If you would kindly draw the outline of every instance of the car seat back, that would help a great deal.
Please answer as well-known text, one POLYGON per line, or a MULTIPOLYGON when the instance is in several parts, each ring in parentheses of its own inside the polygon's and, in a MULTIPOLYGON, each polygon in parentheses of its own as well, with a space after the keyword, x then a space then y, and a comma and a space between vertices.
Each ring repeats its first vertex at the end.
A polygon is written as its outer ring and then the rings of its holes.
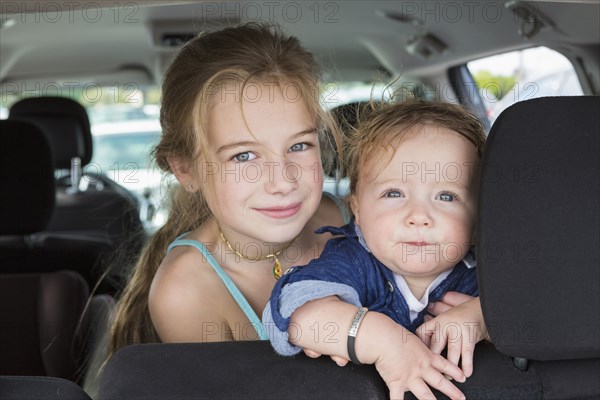
POLYGON ((73 160, 78 158, 77 164, 82 168, 89 164, 93 154, 93 143, 90 124, 85 108, 74 100, 58 97, 37 97, 24 99, 15 103, 10 110, 9 119, 29 121, 39 127, 49 140, 55 161, 55 169, 65 171, 58 174, 57 208, 54 216, 47 229, 52 231, 77 230, 99 230, 109 232, 111 239, 121 240, 135 231, 141 230, 142 226, 139 217, 137 199, 128 191, 104 175, 87 171, 82 177, 82 185, 72 181, 78 178, 67 172, 73 168, 73 160))
POLYGON ((495 346, 504 353, 516 357, 537 360, 552 360, 594 358, 600 357, 600 206, 600 97, 594 96, 548 97, 519 102, 504 111, 492 127, 483 158, 479 205, 477 258, 481 299, 486 323, 495 346))
POLYGON ((0 332, 0 351, 2 355, 0 365, 0 375, 27 375, 50 376, 73 380, 77 380, 79 354, 73 345, 78 324, 89 295, 88 286, 80 275, 72 271, 58 271, 53 273, 39 274, 0 274, 0 313, 2 317, 2 328, 0 332))
POLYGON ((98 338, 107 327, 107 319, 112 309, 113 299, 105 295, 92 298, 86 313, 82 315, 89 298, 89 286, 79 273, 65 269, 91 271, 98 255, 87 239, 74 236, 66 239, 62 234, 38 233, 45 229, 54 208, 55 188, 51 150, 44 134, 35 126, 24 121, 2 120, 0 124, 4 141, 0 149, 0 177, 10 190, 3 193, 0 199, 0 374, 52 376, 75 380, 83 373, 82 368, 98 338), (40 241, 38 235, 46 238, 40 241))
POLYGON ((0 376, 0 400, 92 400, 79 386, 72 382, 61 378, 18 376, 0 376))

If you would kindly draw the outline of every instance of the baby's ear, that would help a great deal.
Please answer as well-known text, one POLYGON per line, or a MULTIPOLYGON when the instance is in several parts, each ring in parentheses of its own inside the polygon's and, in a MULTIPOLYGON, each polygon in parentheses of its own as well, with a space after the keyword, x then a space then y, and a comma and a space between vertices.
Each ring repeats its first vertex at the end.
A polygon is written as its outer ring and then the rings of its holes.
POLYGON ((359 212, 359 206, 358 199, 356 195, 352 194, 349 199, 350 201, 350 206, 355 219, 355 223, 359 225, 360 225, 359 212))

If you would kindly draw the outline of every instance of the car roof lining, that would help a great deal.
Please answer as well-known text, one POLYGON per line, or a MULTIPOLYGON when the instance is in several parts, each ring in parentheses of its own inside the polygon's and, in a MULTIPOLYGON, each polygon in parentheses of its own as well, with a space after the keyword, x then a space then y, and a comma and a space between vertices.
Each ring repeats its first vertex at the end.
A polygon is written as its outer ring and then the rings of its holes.
MULTIPOLYGON (((469 23, 458 23, 443 1, 430 2, 432 13, 423 8, 416 17, 423 23, 418 26, 382 16, 386 12, 399 12, 409 16, 413 10, 399 7, 397 2, 387 1, 369 2, 318 2, 321 13, 316 24, 307 7, 299 21, 284 18, 275 10, 269 21, 281 24, 287 33, 300 37, 303 44, 319 58, 324 66, 326 80, 355 81, 372 81, 382 75, 373 72, 385 70, 392 76, 400 74, 437 75, 454 66, 469 60, 501 52, 539 45, 568 45, 573 49, 586 44, 590 37, 600 37, 600 29, 596 18, 600 12, 600 4, 591 2, 532 2, 555 25, 556 29, 543 29, 528 41, 517 33, 518 24, 513 13, 503 7, 504 2, 494 2, 494 9, 501 11, 501 18, 496 21, 474 8, 470 17, 464 9, 462 19, 469 19, 469 23), (428 33, 447 44, 445 50, 426 59, 420 59, 406 51, 407 43, 428 33)), ((116 78, 159 83, 167 61, 176 49, 157 45, 156 36, 167 31, 159 27, 178 25, 177 32, 195 33, 236 13, 241 14, 245 3, 225 2, 214 3, 150 1, 86 1, 72 3, 52 2, 53 7, 44 14, 30 15, 36 10, 44 10, 39 2, 8 3, 0 9, 4 20, 16 20, 14 26, 2 28, 2 45, 0 49, 0 82, 18 82, 47 77, 54 79, 89 79, 84 72, 94 71, 89 78, 100 84, 108 84, 116 78), (91 24, 95 15, 91 10, 85 19, 84 12, 98 6, 105 7, 101 18, 91 24), (63 13, 59 23, 52 23, 49 12, 56 9, 63 13), (218 7, 217 11, 208 8, 207 4, 218 7), (118 77, 125 72, 132 77, 118 77)), ((276 2, 283 9, 295 1, 276 2)))

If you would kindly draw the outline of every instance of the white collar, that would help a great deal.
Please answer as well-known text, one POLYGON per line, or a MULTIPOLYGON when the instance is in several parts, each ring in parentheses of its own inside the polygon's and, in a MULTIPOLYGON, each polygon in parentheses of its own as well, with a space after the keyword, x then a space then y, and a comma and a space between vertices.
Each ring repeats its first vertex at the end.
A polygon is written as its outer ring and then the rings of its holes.
POLYGON ((450 274, 453 269, 451 269, 441 273, 430 283, 421 299, 417 299, 410 289, 404 277, 398 274, 394 273, 395 282, 398 287, 408 306, 409 310, 409 314, 411 322, 415 320, 420 312, 424 310, 429 305, 429 294, 450 274))
MULTIPOLYGON (((430 283, 421 299, 417 299, 412 292, 403 276, 395 273, 394 274, 395 281, 409 308, 409 314, 411 322, 415 320, 420 312, 424 310, 428 306, 430 293, 452 272, 455 267, 454 267, 449 270, 445 271, 440 274, 430 283)), ((462 261, 469 269, 475 267, 476 264, 473 253, 469 252, 462 261)))

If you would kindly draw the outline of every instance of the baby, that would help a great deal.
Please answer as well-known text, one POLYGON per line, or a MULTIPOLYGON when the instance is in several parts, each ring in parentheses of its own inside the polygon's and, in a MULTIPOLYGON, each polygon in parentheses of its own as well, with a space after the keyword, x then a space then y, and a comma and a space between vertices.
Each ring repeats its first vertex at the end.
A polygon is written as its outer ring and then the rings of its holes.
MULTIPOLYGON (((390 389, 392 399, 409 389, 422 395, 428 391, 427 383, 453 398, 462 398, 462 393, 449 381, 441 378, 442 374, 463 382, 466 376, 457 366, 431 351, 412 333, 423 323, 428 303, 438 301, 448 290, 478 296, 473 247, 475 234, 478 166, 485 140, 485 133, 476 118, 458 106, 446 103, 411 102, 388 106, 371 114, 352 135, 349 145, 350 203, 355 219, 342 228, 324 227, 319 231, 342 235, 329 241, 320 257, 304 267, 293 268, 276 284, 262 321, 272 325, 268 335, 276 351, 285 355, 295 354, 303 348, 307 354, 329 354, 335 359, 349 359, 354 362, 374 363, 390 389)), ((453 324, 460 326, 477 321, 471 342, 482 340, 484 328, 480 308, 475 307, 454 315, 453 324)))

